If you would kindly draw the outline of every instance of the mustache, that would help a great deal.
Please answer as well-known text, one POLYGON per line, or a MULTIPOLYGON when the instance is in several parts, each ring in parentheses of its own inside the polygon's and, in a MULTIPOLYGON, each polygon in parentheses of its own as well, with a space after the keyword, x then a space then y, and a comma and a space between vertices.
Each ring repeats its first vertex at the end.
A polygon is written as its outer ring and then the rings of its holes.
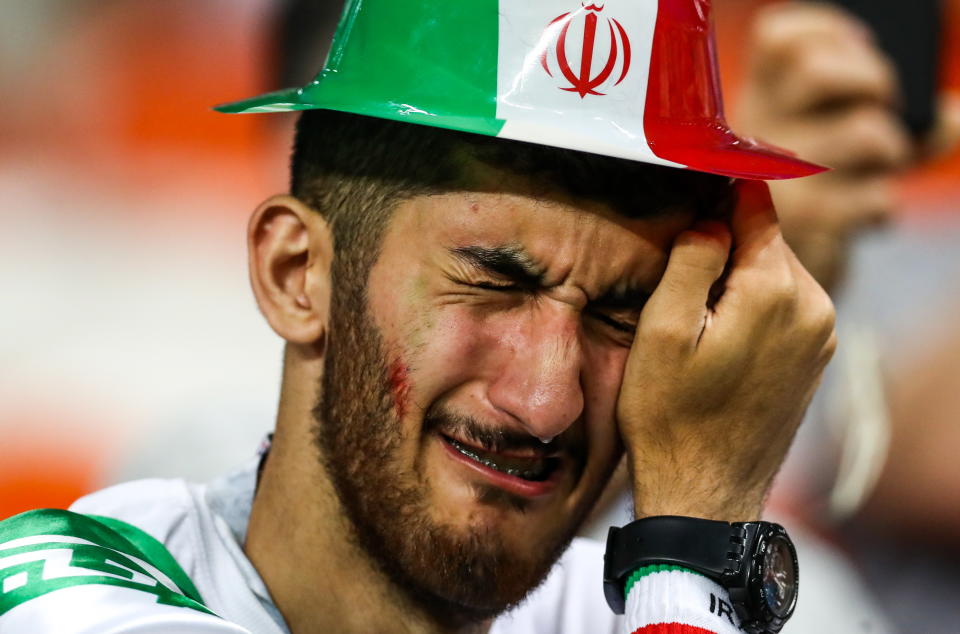
POLYGON ((424 432, 440 433, 469 441, 486 450, 494 453, 515 450, 527 450, 544 456, 566 454, 576 457, 583 454, 582 445, 569 430, 545 443, 531 435, 511 429, 498 428, 483 424, 473 417, 450 411, 434 403, 425 413, 423 421, 424 432))

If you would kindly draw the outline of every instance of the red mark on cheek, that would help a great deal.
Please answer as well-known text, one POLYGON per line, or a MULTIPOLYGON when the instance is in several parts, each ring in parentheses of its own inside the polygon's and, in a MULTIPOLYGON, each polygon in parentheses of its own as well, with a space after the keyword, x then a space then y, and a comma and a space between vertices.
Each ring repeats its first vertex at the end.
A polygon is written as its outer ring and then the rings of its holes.
POLYGON ((394 399, 395 408, 398 418, 403 418, 408 411, 410 386, 409 373, 409 369, 400 359, 393 361, 389 369, 389 376, 388 378, 390 389, 394 399))
POLYGON ((474 213, 477 213, 480 209, 480 205, 477 203, 472 203, 470 207, 470 211, 474 213))

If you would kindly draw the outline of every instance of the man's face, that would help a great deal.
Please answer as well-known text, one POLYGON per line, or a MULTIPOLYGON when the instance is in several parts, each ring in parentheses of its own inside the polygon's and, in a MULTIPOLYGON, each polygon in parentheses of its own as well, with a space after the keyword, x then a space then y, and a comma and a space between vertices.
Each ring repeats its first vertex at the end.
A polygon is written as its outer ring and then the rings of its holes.
POLYGON ((692 222, 689 213, 673 213, 657 219, 628 220, 599 205, 513 194, 465 192, 417 197, 401 203, 385 229, 380 255, 371 269, 365 295, 335 276, 330 343, 317 415, 316 441, 359 542, 396 584, 433 613, 454 620, 481 620, 518 601, 542 580, 592 506, 620 456, 621 446, 614 414, 624 366, 640 310, 662 274, 673 237, 692 222))

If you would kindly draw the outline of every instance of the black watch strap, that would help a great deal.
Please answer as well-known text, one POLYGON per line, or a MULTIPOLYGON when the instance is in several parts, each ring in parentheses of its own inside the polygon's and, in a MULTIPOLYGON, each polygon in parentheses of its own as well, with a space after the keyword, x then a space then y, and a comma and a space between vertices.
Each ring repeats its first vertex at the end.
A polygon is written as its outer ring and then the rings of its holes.
POLYGON ((698 518, 671 516, 658 516, 635 521, 621 528, 611 527, 609 531, 604 566, 604 590, 608 604, 617 614, 622 614, 625 607, 624 586, 627 576, 639 567, 659 564, 674 565, 698 572, 724 585, 723 580, 743 574, 744 548, 750 539, 750 524, 735 524, 698 518))

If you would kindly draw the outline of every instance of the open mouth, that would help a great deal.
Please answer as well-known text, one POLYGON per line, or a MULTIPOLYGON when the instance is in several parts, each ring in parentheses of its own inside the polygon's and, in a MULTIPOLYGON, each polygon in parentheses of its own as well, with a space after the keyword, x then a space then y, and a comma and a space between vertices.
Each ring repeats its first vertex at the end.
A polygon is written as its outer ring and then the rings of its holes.
POLYGON ((443 440, 461 455, 474 462, 500 473, 530 482, 545 482, 557 471, 561 463, 561 458, 554 456, 533 454, 527 455, 514 455, 497 452, 489 451, 461 442, 446 435, 442 435, 443 440))

